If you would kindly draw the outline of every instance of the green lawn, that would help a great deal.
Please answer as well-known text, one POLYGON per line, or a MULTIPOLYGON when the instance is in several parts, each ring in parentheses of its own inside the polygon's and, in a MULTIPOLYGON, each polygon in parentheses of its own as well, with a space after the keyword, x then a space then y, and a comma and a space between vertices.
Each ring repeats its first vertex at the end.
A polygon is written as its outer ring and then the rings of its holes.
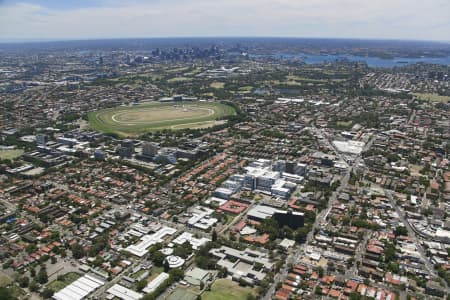
POLYGON ((226 218, 226 223, 227 225, 231 223, 232 223, 236 216, 228 214, 225 214, 226 218))
POLYGON ((226 116, 236 114, 233 107, 217 102, 207 102, 198 101, 194 102, 181 102, 161 103, 157 102, 144 104, 133 106, 121 106, 114 108, 101 110, 88 113, 89 121, 91 128, 107 133, 115 133, 121 136, 134 136, 146 132, 165 129, 199 128, 207 125, 211 126, 215 123, 210 122, 226 116))
POLYGON ((0 159, 14 159, 22 155, 25 152, 21 149, 14 149, 12 150, 0 150, 0 159))
POLYGON ((175 78, 171 78, 166 81, 170 83, 179 82, 183 82, 192 80, 192 78, 186 77, 173 77, 175 78))
POLYGON ((273 81, 268 81, 269 84, 275 86, 286 86, 284 85, 291 86, 302 86, 302 83, 300 82, 289 80, 291 81, 283 81, 275 80, 273 81))
POLYGON ((210 291, 208 291, 202 294, 202 300, 245 300, 248 294, 254 294, 254 290, 250 288, 246 287, 241 287, 238 283, 231 281, 227 279, 218 279, 212 286, 210 291))
POLYGON ((221 89, 224 88, 225 84, 224 82, 212 82, 210 85, 210 87, 217 89, 221 89))
POLYGON ((448 96, 442 96, 437 94, 427 93, 413 93, 417 98, 421 100, 437 102, 446 103, 449 101, 450 101, 450 97, 448 96))
POLYGON ((241 88, 240 86, 238 90, 241 91, 245 91, 249 92, 253 90, 253 86, 242 86, 241 88))
POLYGON ((337 126, 342 127, 348 128, 349 127, 352 125, 352 121, 337 121, 336 124, 337 126))
POLYGON ((195 300, 197 297, 197 295, 191 291, 187 290, 189 289, 182 288, 178 288, 174 290, 172 294, 171 294, 166 298, 169 300, 195 300))
POLYGON ((69 273, 65 274, 62 281, 56 280, 53 281, 48 284, 47 287, 55 292, 57 292, 70 284, 82 276, 78 273, 72 272, 69 273))
POLYGON ((297 76, 290 75, 286 76, 287 81, 305 82, 318 83, 323 83, 327 81, 328 80, 322 79, 315 79, 303 77, 297 76))
POLYGON ((10 285, 8 284, 12 283, 12 279, 11 279, 6 275, 2 273, 0 273, 0 287, 4 287, 10 285))
POLYGON ((158 267, 154 266, 154 268, 153 266, 151 270, 151 274, 147 279, 147 281, 150 282, 154 279, 165 270, 161 267, 158 267))
POLYGON ((166 70, 168 73, 177 73, 189 70, 189 67, 179 67, 177 68, 166 70))

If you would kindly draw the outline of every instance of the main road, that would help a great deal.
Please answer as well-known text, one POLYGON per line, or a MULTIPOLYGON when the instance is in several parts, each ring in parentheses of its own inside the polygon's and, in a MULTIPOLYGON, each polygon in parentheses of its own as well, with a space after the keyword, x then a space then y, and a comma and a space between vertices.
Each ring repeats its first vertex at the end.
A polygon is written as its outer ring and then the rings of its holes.
MULTIPOLYGON (((294 251, 287 258, 279 273, 274 278, 273 282, 262 299, 265 300, 269 300, 275 292, 276 286, 278 282, 283 282, 286 278, 291 264, 295 264, 298 260, 300 255, 304 254, 307 248, 313 239, 315 231, 319 229, 321 225, 326 219, 333 206, 336 202, 337 197, 341 191, 347 187, 354 166, 358 167, 361 161, 361 156, 357 156, 353 161, 351 165, 349 165, 344 176, 340 179, 340 184, 332 194, 327 204, 327 208, 321 211, 317 216, 311 230, 308 234, 304 243, 296 247, 294 251)), ((344 155, 337 151, 330 141, 328 140, 320 129, 316 128, 312 128, 324 142, 325 141, 341 160, 345 161, 344 155)), ((373 137, 364 145, 363 151, 369 150, 374 140, 374 137, 373 137)))
MULTIPOLYGON (((435 277, 439 277, 432 264, 426 254, 426 253, 421 244, 421 241, 417 238, 416 234, 409 223, 406 219, 404 214, 402 210, 398 206, 393 197, 391 190, 384 189, 385 195, 389 198, 390 203, 397 213, 401 221, 404 225, 408 232, 408 236, 411 237, 416 245, 418 251, 421 256, 425 266, 429 273, 435 276, 435 277)), ((442 281, 446 289, 448 289, 447 283, 443 279, 442 281)))

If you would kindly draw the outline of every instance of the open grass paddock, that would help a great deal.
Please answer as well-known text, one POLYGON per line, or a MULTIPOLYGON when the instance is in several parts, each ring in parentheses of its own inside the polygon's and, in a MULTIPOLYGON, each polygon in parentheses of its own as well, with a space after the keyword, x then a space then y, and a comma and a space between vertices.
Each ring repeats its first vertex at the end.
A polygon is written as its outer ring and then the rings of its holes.
POLYGON ((211 287, 211 291, 208 291, 202 294, 202 300, 239 300, 246 299, 249 294, 255 294, 254 290, 248 287, 242 287, 237 283, 233 281, 226 279, 217 279, 211 287))
POLYGON ((155 102, 131 106, 121 106, 114 108, 101 110, 89 113, 89 122, 91 127, 96 130, 108 133, 116 133, 122 136, 127 136, 140 134, 146 132, 166 129, 170 129, 174 130, 190 128, 201 128, 213 126, 216 120, 225 116, 236 114, 235 110, 231 106, 216 102, 197 101, 195 102, 177 102, 163 103, 155 102))

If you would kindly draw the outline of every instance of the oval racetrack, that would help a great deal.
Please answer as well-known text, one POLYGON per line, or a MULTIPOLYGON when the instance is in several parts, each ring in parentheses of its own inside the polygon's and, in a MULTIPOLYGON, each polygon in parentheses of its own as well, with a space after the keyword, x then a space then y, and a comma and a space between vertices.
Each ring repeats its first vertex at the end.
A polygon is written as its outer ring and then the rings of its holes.
POLYGON ((124 136, 134 135, 150 131, 166 129, 171 129, 175 130, 191 128, 203 128, 212 126, 216 124, 216 120, 225 116, 236 114, 234 108, 223 103, 213 102, 200 101, 196 102, 161 103, 155 102, 132 106, 122 106, 89 113, 89 121, 92 128, 103 132, 114 133, 124 136))

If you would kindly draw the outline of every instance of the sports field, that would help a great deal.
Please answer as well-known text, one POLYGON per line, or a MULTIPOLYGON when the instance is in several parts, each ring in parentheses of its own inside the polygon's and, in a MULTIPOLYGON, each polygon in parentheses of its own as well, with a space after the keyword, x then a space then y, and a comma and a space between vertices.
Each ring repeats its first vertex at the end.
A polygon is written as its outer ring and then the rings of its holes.
POLYGON ((433 93, 416 93, 412 94, 415 95, 418 99, 422 100, 429 101, 437 102, 446 103, 450 101, 450 97, 448 96, 443 96, 433 93))
POLYGON ((206 291, 202 296, 202 300, 239 300, 246 299, 249 294, 254 294, 255 293, 253 289, 246 287, 242 287, 237 283, 233 281, 226 279, 217 279, 211 287, 211 291, 206 291))
POLYGON ((14 149, 10 150, 0 150, 0 159, 14 159, 20 156, 24 153, 24 151, 20 149, 14 149))
POLYGON ((230 106, 216 102, 208 102, 198 101, 196 102, 179 102, 163 103, 155 102, 132 106, 122 106, 114 108, 97 111, 89 113, 89 122, 91 127, 96 130, 108 133, 116 133, 122 136, 127 136, 164 129, 170 129, 203 128, 213 126, 219 118, 230 115, 236 114, 235 110, 230 106))

